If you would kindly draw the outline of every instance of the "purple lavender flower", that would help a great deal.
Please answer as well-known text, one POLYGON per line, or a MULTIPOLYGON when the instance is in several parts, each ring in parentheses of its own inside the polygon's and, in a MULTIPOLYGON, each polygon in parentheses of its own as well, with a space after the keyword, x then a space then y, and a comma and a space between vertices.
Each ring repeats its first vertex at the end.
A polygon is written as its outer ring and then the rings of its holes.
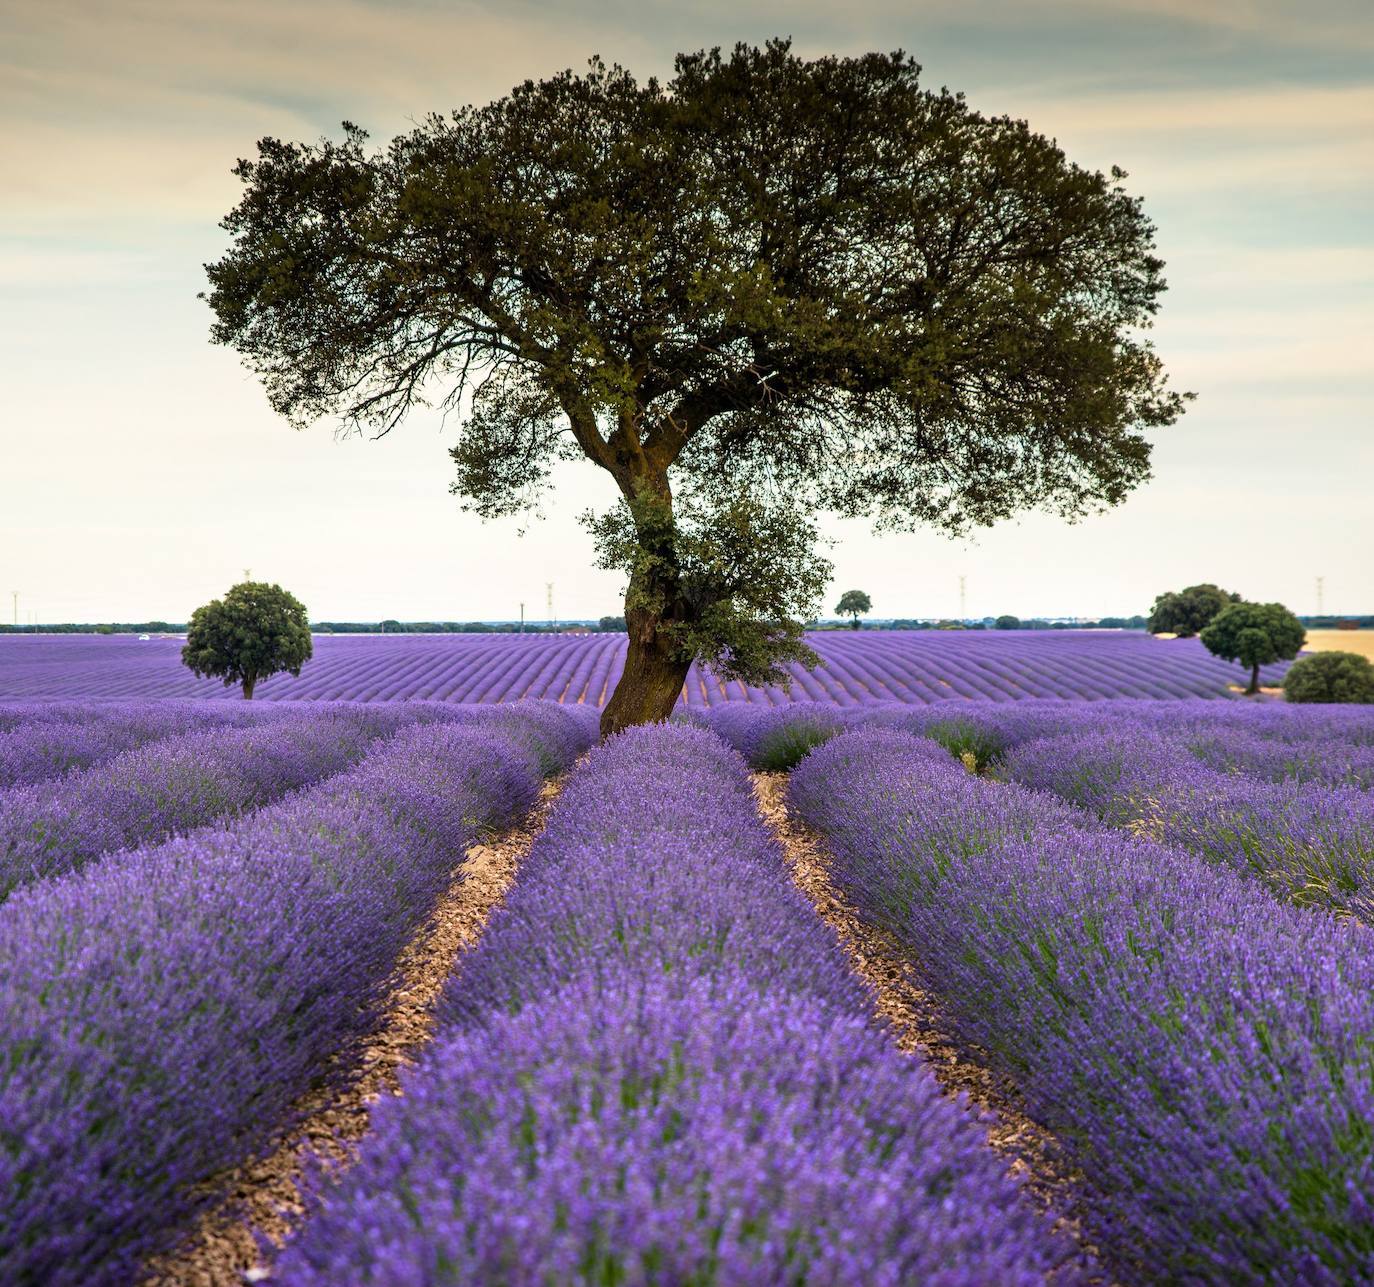
POLYGON ((1350 1283, 1374 1278, 1374 1237, 1369 1200, 1374 1162, 1374 937, 1363 927, 1274 900, 1253 879, 1190 853, 1104 828, 1086 813, 1045 794, 978 779, 928 743, 891 730, 855 731, 814 750, 792 776, 790 798, 805 819, 825 833, 835 857, 834 876, 855 907, 902 942, 926 985, 941 998, 961 1037, 1022 1086, 1030 1112, 1054 1132, 1087 1176, 1081 1218, 1110 1254, 1112 1273, 1123 1281, 1350 1283))
POLYGON ((405 1096, 382 1105, 358 1166, 319 1194, 317 1208, 278 1267, 283 1284, 503 1282, 750 1283, 1037 1283, 1066 1253, 1022 1200, 983 1137, 919 1062, 899 1054, 869 1017, 870 1003, 786 870, 755 806, 740 761, 707 732, 670 725, 631 730, 596 751, 569 782, 512 893, 445 994, 437 1044, 404 1083, 405 1096))

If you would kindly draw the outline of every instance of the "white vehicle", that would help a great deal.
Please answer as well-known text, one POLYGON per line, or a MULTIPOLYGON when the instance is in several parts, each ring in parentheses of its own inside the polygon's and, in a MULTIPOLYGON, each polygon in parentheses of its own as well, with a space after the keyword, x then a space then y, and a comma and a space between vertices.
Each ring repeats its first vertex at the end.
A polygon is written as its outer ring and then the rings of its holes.
POLYGON ((140 641, 150 641, 151 636, 147 634, 142 634, 138 637, 140 641))

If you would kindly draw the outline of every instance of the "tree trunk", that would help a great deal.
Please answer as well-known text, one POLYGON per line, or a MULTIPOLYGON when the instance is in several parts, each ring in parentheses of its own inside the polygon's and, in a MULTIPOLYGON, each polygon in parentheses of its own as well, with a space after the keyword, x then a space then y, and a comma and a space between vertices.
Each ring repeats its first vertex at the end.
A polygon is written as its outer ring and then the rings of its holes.
POLYGON ((856 615, 852 620, 852 630, 860 630, 860 620, 856 615))
POLYGON ((256 676, 244 678, 242 686, 244 700, 251 700, 256 682, 256 676))
POLYGON ((665 720, 670 716, 681 693, 692 660, 675 657, 673 644, 658 628, 666 622, 661 614, 630 610, 627 606, 628 646, 622 675, 602 715, 601 734, 606 737, 634 725, 665 720))
POLYGON ((1245 691, 1245 695, 1254 695, 1259 693, 1259 677, 1260 667, 1259 663, 1255 663, 1252 668, 1252 672, 1249 686, 1245 691))

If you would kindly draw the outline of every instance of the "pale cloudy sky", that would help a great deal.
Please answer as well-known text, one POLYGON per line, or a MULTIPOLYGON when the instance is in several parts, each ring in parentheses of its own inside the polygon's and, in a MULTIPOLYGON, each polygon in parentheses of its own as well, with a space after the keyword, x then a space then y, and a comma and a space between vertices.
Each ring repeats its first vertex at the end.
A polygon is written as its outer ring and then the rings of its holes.
POLYGON ((1374 219, 1374 9, 1368 0, 888 0, 787 4, 758 0, 506 0, 454 4, 439 0, 0 0, 0 609, 7 621, 17 588, 20 620, 180 619, 243 573, 283 582, 321 619, 450 618, 543 617, 546 581, 562 618, 618 611, 618 578, 595 571, 575 513, 611 497, 593 466, 567 467, 548 518, 520 537, 516 522, 485 524, 458 511, 438 415, 417 415, 384 441, 336 441, 329 423, 299 435, 279 421, 233 351, 209 344, 202 264, 221 255, 227 239, 217 225, 242 190, 229 170, 264 134, 311 141, 354 119, 381 144, 429 112, 502 95, 517 81, 583 65, 594 51, 643 75, 668 73, 675 51, 791 33, 801 54, 905 48, 924 65, 926 84, 964 90, 974 108, 1026 118, 1085 166, 1122 165, 1156 223, 1170 286, 1154 336, 1176 386, 1201 395, 1180 423, 1157 437, 1154 480, 1115 513, 1074 526, 1032 517, 958 546, 935 534, 876 538, 860 524, 833 524, 836 587, 868 589, 881 616, 954 614, 964 573, 969 613, 1089 614, 1143 611, 1158 590, 1204 579, 1312 612, 1315 575, 1325 575, 1328 611, 1374 611, 1374 219))

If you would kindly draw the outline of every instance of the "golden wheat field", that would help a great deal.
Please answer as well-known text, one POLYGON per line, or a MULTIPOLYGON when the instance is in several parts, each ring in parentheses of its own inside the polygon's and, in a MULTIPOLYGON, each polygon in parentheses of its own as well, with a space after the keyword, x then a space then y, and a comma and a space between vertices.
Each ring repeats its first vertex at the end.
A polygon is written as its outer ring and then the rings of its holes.
POLYGON ((1355 652, 1374 660, 1374 630, 1309 629, 1303 651, 1311 652, 1320 651, 1336 651, 1355 652))

